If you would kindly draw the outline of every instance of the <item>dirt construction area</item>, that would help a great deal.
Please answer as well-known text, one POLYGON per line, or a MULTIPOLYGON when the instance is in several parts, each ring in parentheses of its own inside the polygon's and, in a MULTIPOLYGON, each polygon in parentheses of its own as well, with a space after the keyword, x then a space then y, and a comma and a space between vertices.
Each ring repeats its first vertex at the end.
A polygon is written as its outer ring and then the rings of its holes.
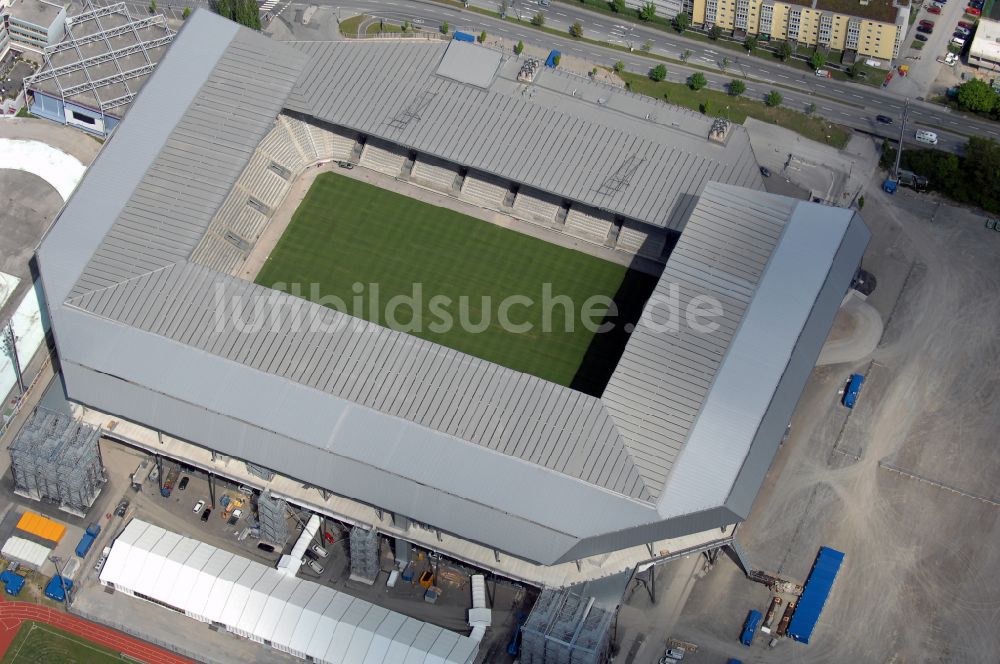
POLYGON ((888 197, 873 183, 865 193, 867 204, 862 213, 874 234, 863 266, 878 277, 878 288, 867 301, 880 313, 886 328, 874 353, 858 362, 817 368, 805 390, 785 441, 750 517, 737 534, 753 567, 803 584, 821 545, 845 551, 844 565, 808 646, 782 638, 770 649, 768 636, 760 633, 749 649, 737 641, 748 610, 766 611, 771 594, 765 586, 749 582, 725 556, 694 589, 672 636, 700 645, 684 662, 724 662, 728 656, 747 662, 853 662, 897 664, 930 662, 997 663, 1000 650, 1000 458, 996 437, 1000 426, 1000 339, 996 333, 1000 318, 1000 233, 984 229, 984 215, 906 190, 888 197), (855 409, 840 406, 838 393, 853 371, 867 374, 855 409))

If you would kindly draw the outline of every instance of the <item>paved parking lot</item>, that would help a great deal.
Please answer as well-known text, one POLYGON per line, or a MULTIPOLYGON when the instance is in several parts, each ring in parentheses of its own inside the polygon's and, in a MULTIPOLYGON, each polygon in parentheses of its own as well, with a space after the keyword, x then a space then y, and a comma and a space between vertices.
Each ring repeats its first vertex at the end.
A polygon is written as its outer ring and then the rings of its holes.
POLYGON ((700 644, 700 651, 684 661, 716 662, 730 656, 753 662, 995 662, 1000 648, 1000 616, 996 570, 1000 564, 996 478, 1000 468, 994 445, 1000 417, 997 323, 1000 318, 1000 277, 995 268, 1000 249, 1000 234, 984 230, 982 216, 930 196, 903 190, 893 198, 880 193, 875 182, 867 189, 864 215, 875 235, 863 265, 878 277, 879 286, 869 300, 887 323, 881 342, 870 358, 815 370, 792 422, 792 431, 778 455, 749 520, 737 533, 754 566, 803 583, 821 544, 846 552, 845 564, 809 646, 782 639, 772 651, 761 634, 749 650, 736 642, 748 610, 765 611, 771 594, 764 586, 747 581, 732 562, 724 557, 695 589, 673 636, 700 644), (854 370, 869 375, 853 412, 838 403, 838 392, 854 370))

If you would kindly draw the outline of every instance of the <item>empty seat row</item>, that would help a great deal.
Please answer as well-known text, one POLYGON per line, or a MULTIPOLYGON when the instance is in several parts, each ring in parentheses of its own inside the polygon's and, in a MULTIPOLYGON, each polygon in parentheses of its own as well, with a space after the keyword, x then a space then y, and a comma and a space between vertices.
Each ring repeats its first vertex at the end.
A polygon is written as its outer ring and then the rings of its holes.
POLYGON ((370 143, 365 145, 359 161, 362 165, 377 171, 393 176, 399 176, 406 161, 406 156, 400 152, 370 143))
POLYGON ((249 243, 254 244, 267 225, 268 217, 247 203, 251 194, 240 186, 235 186, 213 221, 213 228, 217 225, 221 229, 227 229, 237 234, 249 243))
POLYGON ((568 211, 564 227, 566 232, 578 237, 602 243, 606 240, 613 225, 611 218, 602 216, 597 213, 590 213, 572 206, 568 211))
POLYGON ((244 171, 237 183, 253 196, 273 210, 278 206, 288 190, 290 183, 268 167, 270 160, 259 152, 251 158, 250 163, 244 171))
POLYGON ((530 195, 520 191, 515 198, 513 208, 516 215, 529 219, 533 219, 545 222, 554 222, 558 213, 560 206, 553 201, 530 195))
POLYGON ((415 162, 411 172, 411 179, 433 187, 442 191, 451 191, 453 187, 458 174, 456 169, 450 168, 435 161, 431 161, 423 158, 418 158, 415 162))
POLYGON ((663 251, 666 241, 666 234, 663 230, 644 225, 637 222, 626 221, 619 232, 615 248, 626 252, 639 254, 655 258, 659 258, 663 251))
POLYGON ((245 253, 210 228, 202 238, 191 257, 193 261, 212 269, 228 274, 235 274, 245 258, 245 253))
POLYGON ((467 175, 461 189, 462 196, 471 202, 487 208, 498 208, 502 206, 508 193, 508 188, 497 180, 485 179, 480 176, 467 175))
POLYGON ((264 138, 257 149, 257 154, 265 156, 283 166, 294 174, 298 173, 307 166, 306 157, 301 153, 286 125, 279 120, 264 138))

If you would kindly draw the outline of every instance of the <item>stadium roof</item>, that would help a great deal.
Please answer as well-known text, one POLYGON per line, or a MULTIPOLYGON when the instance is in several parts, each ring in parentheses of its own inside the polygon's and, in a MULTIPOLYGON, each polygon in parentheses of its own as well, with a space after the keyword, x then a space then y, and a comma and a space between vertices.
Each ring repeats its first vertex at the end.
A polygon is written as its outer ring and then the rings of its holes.
POLYGON ((544 67, 530 87, 516 81, 522 61, 508 58, 488 88, 473 87, 437 74, 438 65, 451 48, 486 50, 474 44, 401 41, 295 43, 311 58, 286 105, 288 109, 456 163, 658 227, 680 230, 706 182, 715 181, 762 189, 762 180, 745 131, 738 127, 724 146, 707 140, 713 118, 544 67), (612 184, 622 178, 630 181, 625 187, 612 184))
POLYGON ((121 117, 164 54, 175 33, 168 27, 164 16, 157 14, 133 20, 124 2, 92 9, 67 19, 65 38, 59 43, 45 49, 43 66, 25 82, 27 88, 44 92, 104 112, 121 117))
POLYGON ((290 576, 259 563, 133 518, 115 541, 100 574, 101 582, 131 595, 136 595, 163 604, 200 621, 223 625, 227 630, 314 662, 382 664, 400 664, 411 661, 465 664, 473 662, 479 645, 470 638, 406 616, 320 584, 290 576))
MULTIPOLYGON (((652 167, 679 196, 699 202, 601 400, 191 263, 189 256, 289 95, 302 95, 315 66, 308 55, 197 10, 86 176, 39 249, 39 263, 69 395, 75 400, 518 556, 547 564, 729 524, 747 513, 866 244, 869 233, 854 213, 715 182, 686 181, 702 193, 700 199, 671 180, 691 172, 652 167), (676 331, 659 325, 673 297, 680 313, 710 297, 721 303, 720 328, 700 333, 684 322, 676 331), (218 314, 223 302, 276 312, 263 327, 218 314)), ((452 117, 456 137, 481 124, 475 113, 452 117)), ((312 57, 350 59, 349 50, 312 52, 312 57)), ((416 60, 430 52, 423 43, 406 42, 392 47, 413 47, 416 60)), ((543 142, 548 131, 540 125, 533 142, 543 142)))

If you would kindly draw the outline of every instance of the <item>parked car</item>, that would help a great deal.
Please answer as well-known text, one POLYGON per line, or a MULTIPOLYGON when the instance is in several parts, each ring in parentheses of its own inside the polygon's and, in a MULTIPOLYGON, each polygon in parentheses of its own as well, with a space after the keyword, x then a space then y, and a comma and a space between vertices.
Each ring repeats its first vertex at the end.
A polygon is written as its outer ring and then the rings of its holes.
POLYGON ((967 33, 957 30, 953 33, 953 38, 960 40, 964 43, 965 38, 967 37, 967 33))
POLYGON ((930 14, 939 15, 941 14, 941 8, 939 7, 931 6, 927 8, 927 12, 930 14))
POLYGON ((816 76, 822 78, 830 78, 833 76, 829 70, 822 69, 818 69, 814 71, 816 76))
POLYGON ((201 521, 203 522, 207 522, 212 512, 212 508, 206 508, 202 513, 201 517, 201 521))
POLYGON ((181 491, 185 490, 189 482, 189 477, 187 476, 183 476, 178 485, 178 490, 182 490, 181 491))
POLYGON ((966 21, 959 21, 957 25, 960 27, 970 30, 974 27, 973 24, 966 21))
POLYGON ((328 552, 325 548, 318 544, 314 544, 308 548, 318 556, 322 558, 328 557, 328 552))
POLYGON ((205 501, 203 500, 198 500, 193 508, 193 512, 196 513, 200 512, 205 506, 205 501))
POLYGON ((115 512, 115 516, 124 517, 131 503, 127 500, 124 500, 119 503, 115 512))
POLYGON ((304 554, 308 559, 313 560, 318 560, 318 556, 313 552, 307 549, 304 553, 304 554))
POLYGON ((966 38, 971 35, 971 31, 967 29, 957 26, 956 28, 956 32, 962 35, 966 38))
POLYGON ((237 521, 242 517, 243 513, 244 512, 240 509, 235 509, 232 514, 231 517, 237 520, 237 521))
POLYGON ((925 26, 933 28, 935 24, 935 22, 930 20, 925 19, 921 20, 920 20, 918 24, 922 26, 925 26))
POLYGON ((929 34, 928 35, 933 33, 933 28, 925 25, 918 25, 916 29, 919 33, 929 34))
POLYGON ((325 568, 316 561, 314 560, 306 560, 306 565, 313 570, 316 574, 321 575, 324 571, 325 568))
POLYGON ((767 168, 762 166, 761 168, 760 166, 760 172, 762 176, 766 178, 771 176, 771 171, 767 168))
POLYGON ((678 661, 683 660, 686 651, 675 648, 666 649, 665 656, 671 658, 678 661))
POLYGON ((893 120, 891 117, 884 115, 876 115, 876 121, 882 124, 893 124, 893 120))
POLYGON ((965 8, 965 13, 977 17, 981 15, 980 9, 971 6, 965 8))
POLYGON ((921 34, 917 34, 914 36, 917 41, 925 42, 928 41, 928 37, 925 35, 921 34))

